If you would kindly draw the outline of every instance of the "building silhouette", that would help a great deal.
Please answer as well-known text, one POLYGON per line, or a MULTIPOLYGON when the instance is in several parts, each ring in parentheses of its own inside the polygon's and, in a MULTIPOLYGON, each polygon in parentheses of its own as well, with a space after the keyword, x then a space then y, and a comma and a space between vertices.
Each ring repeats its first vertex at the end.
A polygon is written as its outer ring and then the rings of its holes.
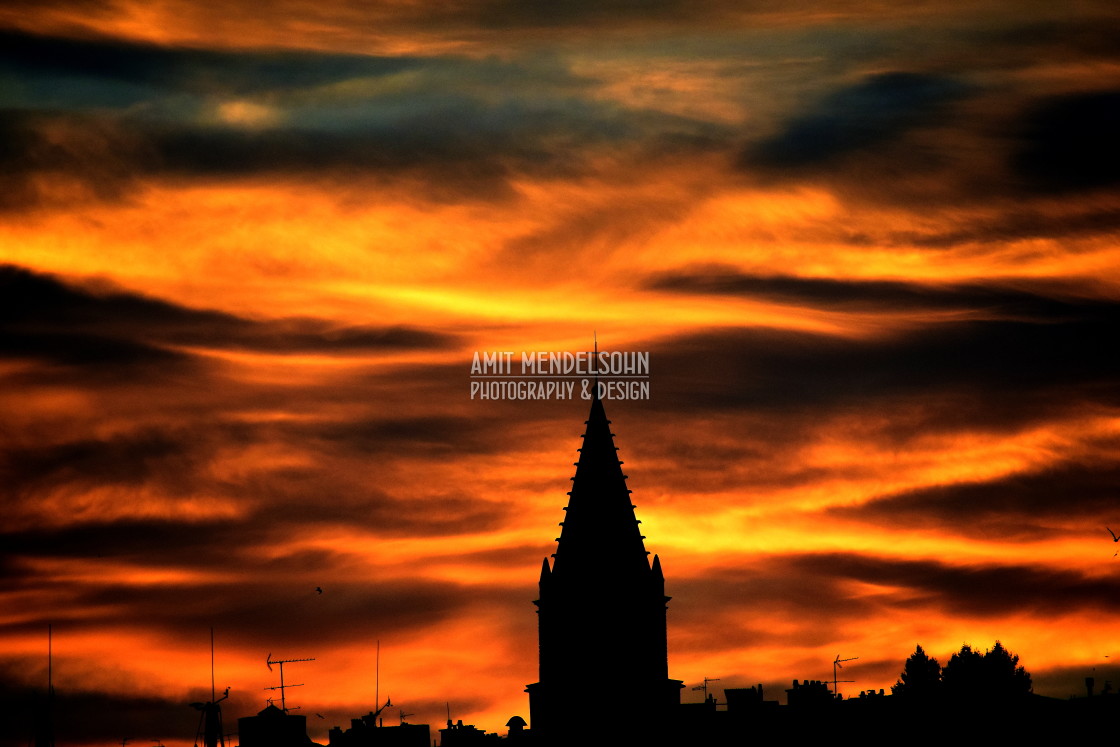
POLYGON ((308 747, 313 744, 307 735, 307 721, 306 716, 287 713, 273 704, 269 705, 255 716, 238 718, 239 747, 308 747))
POLYGON ((380 708, 377 712, 371 711, 362 717, 351 719, 350 729, 343 730, 340 726, 331 727, 328 734, 328 747, 429 747, 432 743, 429 724, 411 724, 403 721, 398 725, 385 726, 380 720, 380 708))
POLYGON ((579 737, 630 743, 657 743, 680 703, 681 682, 668 677, 666 630, 667 601, 661 563, 657 556, 650 562, 610 428, 602 400, 593 398, 556 552, 542 564, 537 605, 539 632, 539 681, 529 685, 531 731, 538 745, 568 744, 579 737))

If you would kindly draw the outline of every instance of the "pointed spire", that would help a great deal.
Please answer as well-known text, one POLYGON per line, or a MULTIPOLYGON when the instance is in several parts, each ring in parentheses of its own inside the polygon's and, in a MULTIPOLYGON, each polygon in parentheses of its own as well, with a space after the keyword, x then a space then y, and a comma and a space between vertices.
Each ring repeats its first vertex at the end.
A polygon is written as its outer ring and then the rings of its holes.
POLYGON ((613 576, 640 568, 648 574, 649 563, 623 472, 602 400, 595 396, 592 401, 561 534, 552 573, 562 575, 571 573, 613 576))

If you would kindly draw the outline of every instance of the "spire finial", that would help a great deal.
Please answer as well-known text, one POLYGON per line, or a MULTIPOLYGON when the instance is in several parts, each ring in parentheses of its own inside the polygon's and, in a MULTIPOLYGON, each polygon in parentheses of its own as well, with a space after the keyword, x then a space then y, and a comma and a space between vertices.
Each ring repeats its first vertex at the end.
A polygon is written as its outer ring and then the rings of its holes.
POLYGON ((599 382, 597 366, 598 358, 597 330, 593 330, 593 334, 594 350, 592 362, 592 370, 594 373, 594 399, 598 400, 598 396, 599 382))

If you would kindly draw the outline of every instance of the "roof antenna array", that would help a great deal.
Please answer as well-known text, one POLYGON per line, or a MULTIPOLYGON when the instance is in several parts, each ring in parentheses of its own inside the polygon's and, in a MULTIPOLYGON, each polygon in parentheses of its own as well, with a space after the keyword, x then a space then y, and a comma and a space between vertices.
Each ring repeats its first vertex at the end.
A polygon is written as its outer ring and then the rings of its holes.
POLYGON ((720 678, 712 678, 704 677, 702 685, 695 686, 691 689, 694 691, 703 691, 704 693, 705 702, 708 702, 709 692, 708 684, 712 682, 720 681, 720 678))
POLYGON ((838 653, 833 663, 833 691, 834 695, 839 695, 837 685, 841 682, 854 682, 854 680, 837 680, 837 673, 838 669, 842 669, 842 663, 856 660, 860 657, 854 657, 843 659, 842 660, 838 653))
POLYGON ((281 696, 281 711, 286 713, 290 710, 298 710, 298 706, 290 709, 286 707, 285 688, 303 686, 303 683, 291 685, 286 685, 284 679, 284 671, 283 666, 285 663, 306 662, 315 661, 315 658, 308 658, 289 660, 272 660, 270 652, 266 658, 266 664, 271 672, 273 663, 279 665, 280 681, 280 685, 278 686, 263 688, 266 690, 280 690, 281 696))

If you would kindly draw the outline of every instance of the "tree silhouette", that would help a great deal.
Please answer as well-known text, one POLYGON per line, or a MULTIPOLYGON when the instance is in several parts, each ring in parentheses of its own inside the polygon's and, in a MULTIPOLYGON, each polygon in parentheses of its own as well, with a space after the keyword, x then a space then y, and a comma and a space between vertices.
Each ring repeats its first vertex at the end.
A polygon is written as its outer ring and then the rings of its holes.
POLYGON ((928 656, 921 645, 917 645, 915 652, 906 660, 903 671, 900 676, 900 680, 891 688, 892 694, 916 701, 933 699, 940 694, 942 687, 942 670, 938 661, 928 656))
POLYGON ((950 696, 957 699, 975 700, 980 698, 984 688, 983 681, 983 654, 973 650, 969 644, 964 644, 959 652, 953 654, 942 671, 942 675, 945 692, 950 696))
POLYGON ((986 675, 993 690, 993 696, 1004 698, 1020 698, 1024 697, 1032 692, 1032 683, 1030 674, 1019 663, 1019 657, 1002 646, 1001 642, 997 640, 992 649, 987 652, 984 657, 984 664, 986 675))
POLYGON ((960 651, 952 656, 942 671, 942 679, 946 694, 955 699, 972 701, 991 700, 1007 701, 1021 699, 1030 694, 1032 689, 1031 676, 1019 663, 1019 657, 1011 653, 997 640, 992 648, 983 654, 973 650, 969 644, 963 645, 960 651))

